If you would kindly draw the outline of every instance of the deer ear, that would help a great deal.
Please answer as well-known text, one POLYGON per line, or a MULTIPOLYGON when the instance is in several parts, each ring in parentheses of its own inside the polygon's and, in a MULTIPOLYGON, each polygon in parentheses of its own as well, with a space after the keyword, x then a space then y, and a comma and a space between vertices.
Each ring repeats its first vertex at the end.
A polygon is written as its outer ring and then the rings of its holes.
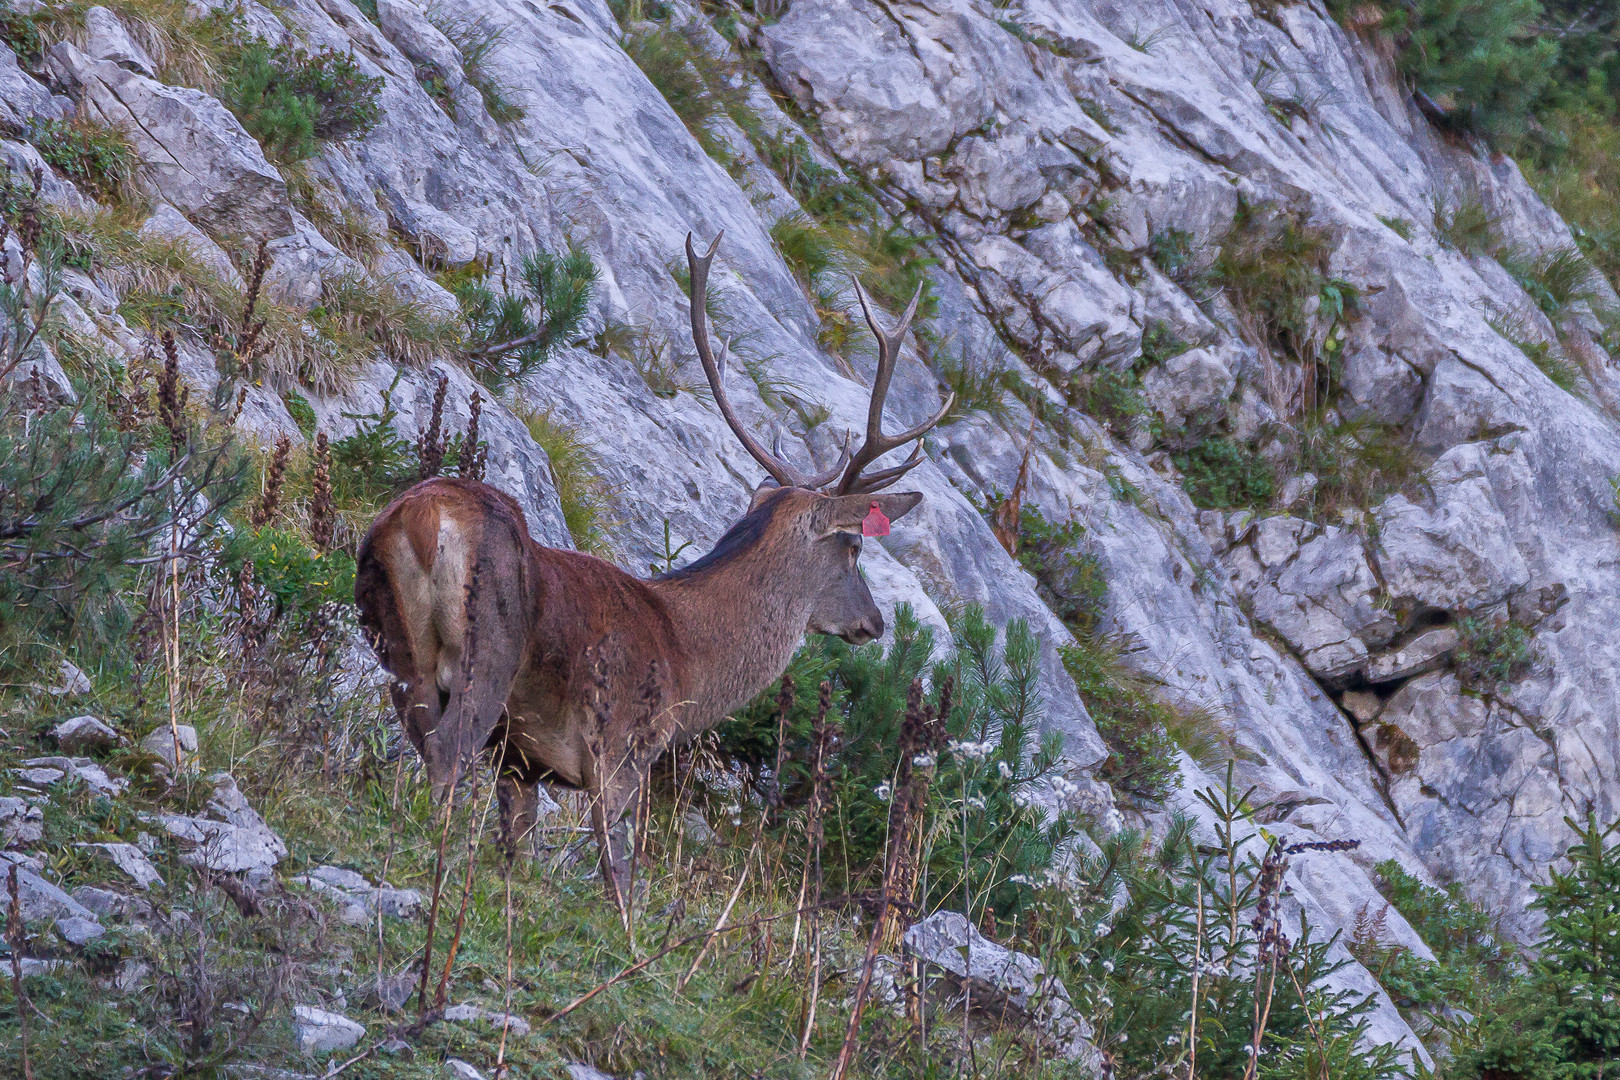
POLYGON ((875 504, 882 516, 890 521, 898 519, 919 505, 924 496, 919 491, 906 493, 868 494, 829 497, 826 504, 822 535, 838 532, 861 533, 863 524, 875 504))
POLYGON ((756 488, 751 497, 747 512, 751 513, 755 510, 772 494, 783 489, 772 479, 766 478, 756 488))

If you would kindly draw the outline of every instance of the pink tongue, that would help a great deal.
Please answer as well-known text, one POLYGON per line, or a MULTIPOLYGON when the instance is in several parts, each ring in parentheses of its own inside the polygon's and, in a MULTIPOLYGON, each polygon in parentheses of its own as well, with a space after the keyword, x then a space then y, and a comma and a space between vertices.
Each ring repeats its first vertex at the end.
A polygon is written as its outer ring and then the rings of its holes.
POLYGON ((883 514, 878 503, 875 499, 871 504, 870 511, 862 521, 862 535, 867 537, 878 536, 885 536, 890 534, 890 519, 883 514))

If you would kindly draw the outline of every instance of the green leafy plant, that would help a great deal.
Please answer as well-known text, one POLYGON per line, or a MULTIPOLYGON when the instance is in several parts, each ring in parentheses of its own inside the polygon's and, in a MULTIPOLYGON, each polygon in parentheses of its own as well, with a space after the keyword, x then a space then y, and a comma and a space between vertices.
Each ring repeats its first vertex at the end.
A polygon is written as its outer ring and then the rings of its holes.
POLYGON ((1496 621, 1482 616, 1468 616, 1458 620, 1459 644, 1453 655, 1453 662, 1464 688, 1478 693, 1493 693, 1529 674, 1537 661, 1537 654, 1529 629, 1510 621, 1496 621))
POLYGON ((30 126, 27 137, 36 147, 45 161, 95 198, 106 200, 120 198, 139 161, 127 138, 116 129, 97 126, 79 117, 69 120, 37 120, 30 126))
POLYGON ((352 55, 328 50, 310 55, 290 45, 272 46, 255 39, 240 47, 221 81, 220 100, 233 111, 274 161, 287 164, 314 156, 322 142, 362 135, 376 125, 381 116, 378 101, 383 79, 366 75, 352 55))
POLYGON ((1183 475, 1183 486, 1198 507, 1208 509, 1257 508, 1269 502, 1275 487, 1274 473, 1269 463, 1258 454, 1227 436, 1211 434, 1189 449, 1172 455, 1172 459, 1183 475))
POLYGON ((1251 802, 1254 792, 1237 787, 1228 768, 1224 783, 1195 792, 1213 823, 1214 843, 1195 841, 1191 821, 1177 815, 1150 849, 1140 834, 1128 830, 1101 843, 1099 852, 1076 860, 1078 887, 1052 897, 1066 913, 1056 915, 1054 955, 1070 973, 1077 1006, 1089 1019, 1118 1076, 1241 1076, 1390 1078, 1407 1075, 1396 1047, 1365 1042, 1373 996, 1330 989, 1332 974, 1350 961, 1330 959, 1337 936, 1324 937, 1305 921, 1296 940, 1276 924, 1276 897, 1289 859, 1303 851, 1354 848, 1356 840, 1289 845, 1268 838, 1255 819, 1269 807, 1251 802))
POLYGON ((350 603, 354 594, 355 562, 353 556, 341 550, 317 551, 303 535, 290 529, 270 526, 237 531, 223 562, 238 573, 243 562, 252 562, 257 586, 275 601, 278 613, 287 612, 309 613, 327 603, 350 603))

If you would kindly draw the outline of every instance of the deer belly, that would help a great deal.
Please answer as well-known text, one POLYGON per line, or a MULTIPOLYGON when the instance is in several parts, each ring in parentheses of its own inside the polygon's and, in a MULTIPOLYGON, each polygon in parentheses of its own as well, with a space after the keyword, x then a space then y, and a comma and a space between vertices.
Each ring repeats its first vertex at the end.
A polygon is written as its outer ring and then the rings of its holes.
POLYGON ((509 760, 516 756, 525 771, 550 773, 545 778, 576 788, 584 788, 587 782, 586 764, 588 752, 582 743, 577 725, 539 722, 524 717, 508 728, 506 751, 509 760))

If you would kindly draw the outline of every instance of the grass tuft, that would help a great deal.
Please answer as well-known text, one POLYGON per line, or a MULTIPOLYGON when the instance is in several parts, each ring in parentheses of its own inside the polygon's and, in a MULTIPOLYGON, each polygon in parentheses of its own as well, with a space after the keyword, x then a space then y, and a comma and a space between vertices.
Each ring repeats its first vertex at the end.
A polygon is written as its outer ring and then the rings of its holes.
POLYGON ((546 453, 551 463, 552 481, 561 503, 564 519, 577 550, 612 560, 616 551, 609 538, 617 520, 614 514, 612 489, 597 471, 597 456, 576 427, 566 422, 551 409, 523 412, 522 417, 531 435, 546 453))

